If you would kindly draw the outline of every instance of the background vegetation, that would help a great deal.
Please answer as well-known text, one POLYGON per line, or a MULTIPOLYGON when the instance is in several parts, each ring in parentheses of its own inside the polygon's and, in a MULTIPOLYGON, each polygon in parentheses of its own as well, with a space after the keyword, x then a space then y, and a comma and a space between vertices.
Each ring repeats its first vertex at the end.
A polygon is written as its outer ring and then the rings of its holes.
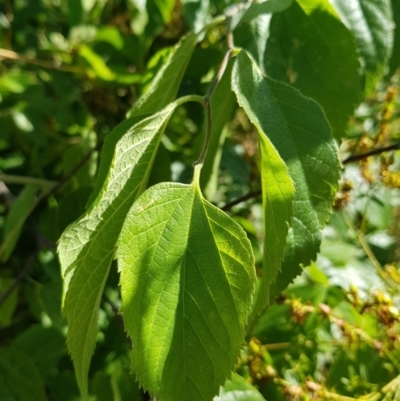
MULTIPOLYGON (((166 60, 174 44, 189 30, 201 27, 236 1, 222 0, 182 1, 166 0, 4 0, 0 5, 0 222, 2 241, 0 253, 0 401, 39 400, 72 401, 80 398, 66 344, 66 323, 60 311, 62 287, 56 244, 65 228, 82 214, 94 184, 98 161, 98 153, 107 134, 125 118, 126 114, 166 60)), ((386 65, 361 63, 360 80, 365 96, 360 97, 350 120, 340 147, 344 169, 334 212, 325 231, 320 255, 282 295, 261 319, 248 338, 237 366, 238 375, 226 385, 218 399, 227 400, 232 390, 242 400, 400 400, 400 244, 400 75, 395 72, 400 63, 400 26, 394 30, 394 50, 386 65)), ((257 164, 257 134, 243 112, 232 108, 232 116, 221 151, 220 171, 206 193, 210 200, 231 215, 248 232, 256 257, 256 267, 261 272, 262 214, 259 192, 260 180, 257 164)), ((90 370, 90 386, 93 397, 99 401, 148 400, 149 396, 141 391, 129 371, 130 344, 118 312, 120 301, 116 269, 112 269, 101 304, 97 346, 90 370)), ((149 186, 162 181, 191 182, 192 164, 201 150, 204 116, 197 104, 187 104, 178 108, 168 125, 149 180, 149 186)), ((206 93, 225 52, 225 30, 217 27, 195 48, 178 94, 206 93)), ((235 45, 245 46, 264 59, 259 47, 269 37, 270 52, 265 57, 266 72, 276 78, 283 72, 268 70, 268 57, 289 58, 290 38, 279 36, 279 15, 263 37, 261 22, 245 25, 235 33, 235 45)), ((393 19, 400 23, 400 1, 392 0, 393 19)))

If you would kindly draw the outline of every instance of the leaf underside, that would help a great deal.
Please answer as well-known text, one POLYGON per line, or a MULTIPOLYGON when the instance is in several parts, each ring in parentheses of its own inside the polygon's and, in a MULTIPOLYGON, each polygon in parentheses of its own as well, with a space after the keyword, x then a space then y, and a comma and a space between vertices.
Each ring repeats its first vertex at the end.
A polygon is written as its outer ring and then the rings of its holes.
POLYGON ((237 359, 247 317, 251 304, 255 280, 254 260, 250 243, 241 227, 226 215, 203 198, 196 179, 192 185, 164 183, 151 187, 134 204, 128 215, 119 239, 117 255, 121 274, 122 308, 125 325, 133 343, 133 369, 141 385, 161 401, 210 401, 231 373, 237 359))
POLYGON ((133 202, 144 189, 162 133, 175 107, 172 103, 158 113, 130 127, 125 123, 126 132, 116 145, 110 169, 97 198, 82 218, 68 227, 62 235, 58 248, 64 282, 64 296, 63 309, 68 322, 68 347, 74 362, 77 379, 83 396, 88 398, 87 387, 87 376, 91 358, 96 343, 98 312, 102 293, 114 255, 116 242, 126 215, 133 202))

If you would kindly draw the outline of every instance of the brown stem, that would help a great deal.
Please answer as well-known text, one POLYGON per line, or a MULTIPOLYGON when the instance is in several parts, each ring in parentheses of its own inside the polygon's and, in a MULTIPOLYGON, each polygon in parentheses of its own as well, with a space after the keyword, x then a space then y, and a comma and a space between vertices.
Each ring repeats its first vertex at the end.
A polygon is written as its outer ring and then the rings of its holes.
POLYGON ((59 64, 53 61, 49 61, 37 59, 33 57, 28 56, 17 53, 11 50, 4 49, 0 49, 0 59, 6 59, 36 65, 43 68, 50 69, 67 72, 83 74, 86 74, 87 71, 83 68, 80 67, 61 64, 59 64))
POLYGON ((362 160, 371 156, 378 155, 385 152, 393 150, 399 150, 400 148, 400 142, 394 144, 383 147, 377 148, 361 154, 353 155, 352 155, 348 157, 342 161, 342 164, 345 164, 355 162, 362 160))
MULTIPOLYGON (((371 156, 378 155, 385 152, 395 150, 400 150, 400 142, 388 146, 374 149, 362 154, 354 155, 348 157, 342 161, 342 165, 343 164, 353 163, 364 159, 371 156)), ((229 202, 222 207, 221 210, 226 211, 230 210, 234 206, 240 203, 250 199, 255 198, 261 195, 261 190, 250 192, 245 195, 233 200, 234 201, 229 202)))

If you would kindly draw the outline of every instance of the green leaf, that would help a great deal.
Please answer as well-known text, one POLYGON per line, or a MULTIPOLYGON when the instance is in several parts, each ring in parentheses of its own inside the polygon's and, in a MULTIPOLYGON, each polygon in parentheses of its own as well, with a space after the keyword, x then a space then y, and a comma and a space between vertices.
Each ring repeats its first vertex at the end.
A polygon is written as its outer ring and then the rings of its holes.
POLYGON ((294 187, 285 163, 268 137, 271 131, 287 131, 286 121, 282 121, 282 112, 273 94, 269 89, 269 81, 261 73, 254 62, 252 62, 245 52, 240 52, 236 59, 232 76, 232 87, 237 97, 239 104, 244 110, 259 133, 260 165, 263 206, 264 234, 264 249, 263 272, 257 299, 252 313, 258 317, 266 308, 269 301, 270 285, 274 282, 281 267, 288 231, 292 221, 293 213, 292 203, 294 198, 294 187), (269 105, 270 109, 266 109, 265 105, 269 105))
POLYGON ((190 28, 195 32, 199 32, 209 23, 212 18, 210 0, 181 0, 182 8, 182 14, 186 22, 190 28))
MULTIPOLYGON (((11 324, 13 315, 18 303, 18 285, 0 306, 0 327, 6 327, 11 324)), ((6 293, 11 286, 14 285, 14 279, 7 277, 0 277, 0 294, 6 293)))
POLYGON ((11 210, 5 221, 4 232, 4 239, 0 249, 0 258, 2 262, 6 262, 8 260, 16 245, 26 220, 29 216, 32 207, 36 200, 36 195, 39 188, 37 184, 28 184, 22 191, 13 205, 11 210))
POLYGON ((22 352, 12 347, 0 348, 0 394, 6 397, 1 399, 20 401, 46 401, 47 398, 43 381, 36 366, 31 359, 22 352))
POLYGON ((166 125, 176 105, 170 104, 160 112, 139 122, 132 127, 124 126, 127 130, 117 144, 107 177, 95 201, 80 220, 69 226, 61 237, 58 249, 64 281, 64 310, 68 323, 68 346, 74 361, 77 378, 83 397, 87 399, 87 375, 91 357, 95 346, 99 305, 104 286, 114 254, 114 250, 125 216, 133 202, 145 188, 157 148, 166 125))
POLYGON ((366 84, 367 90, 371 90, 381 77, 385 66, 391 53, 393 42, 393 31, 394 27, 392 17, 392 13, 390 0, 330 0, 344 23, 355 37, 359 52, 365 63, 364 67, 367 73, 367 80, 366 84))
POLYGON ((219 396, 214 398, 214 401, 265 401, 265 398, 261 395, 257 389, 248 382, 241 376, 237 374, 234 374, 231 379, 226 381, 225 385, 221 388, 219 396))
POLYGON ((94 72, 95 76, 105 81, 113 81, 116 79, 116 75, 114 73, 107 65, 101 56, 85 45, 81 45, 79 51, 79 55, 87 62, 94 72))
POLYGON ((271 30, 267 45, 265 64, 265 69, 268 75, 272 78, 290 83, 307 96, 312 97, 323 107, 335 137, 339 138, 344 136, 348 119, 359 101, 361 89, 359 73, 358 57, 354 38, 348 29, 343 25, 334 9, 327 0, 297 0, 290 8, 281 13, 272 15, 271 30))
POLYGON ((158 9, 162 17, 165 24, 166 24, 171 21, 172 14, 175 4, 175 0, 152 0, 158 9))
POLYGON ((140 97, 128 113, 129 117, 137 116, 141 114, 149 114, 158 112, 162 108, 174 100, 179 88, 182 79, 191 56, 199 38, 194 33, 190 33, 180 41, 175 47, 168 58, 167 62, 163 66, 156 75, 146 93, 140 97))
POLYGON ((395 24, 393 52, 391 56, 390 62, 390 66, 389 77, 391 77, 400 66, 400 0, 391 0, 392 7, 393 11, 393 16, 395 24))
POLYGON ((265 54, 267 42, 270 32, 270 23, 272 16, 271 14, 263 14, 255 18, 247 24, 240 25, 234 32, 234 41, 236 46, 245 49, 251 54, 258 63, 263 72, 265 54))
POLYGON ((117 256, 121 273, 122 310, 126 328, 133 341, 133 369, 141 385, 163 401, 209 401, 214 396, 230 374, 236 363, 254 290, 255 278, 254 260, 250 243, 241 227, 225 214, 203 198, 199 188, 200 165, 197 165, 193 185, 170 183, 159 184, 147 190, 132 207, 124 224, 118 244, 117 256))
MULTIPOLYGON (((249 56, 243 50, 237 57, 234 68, 232 85, 239 101, 254 122, 265 135, 260 147, 262 156, 261 166, 263 185, 264 212, 266 220, 266 233, 272 235, 275 228, 277 239, 265 239, 266 263, 270 259, 276 263, 284 244, 282 237, 291 215, 290 206, 291 186, 285 175, 282 164, 276 154, 275 149, 286 164, 291 178, 295 186, 295 194, 293 204, 293 222, 287 237, 284 258, 275 282, 271 288, 270 301, 301 272, 300 265, 307 265, 315 258, 320 246, 321 236, 320 232, 329 216, 340 173, 340 166, 337 147, 331 135, 329 126, 322 110, 316 102, 302 95, 296 90, 288 86, 263 76, 249 56), (276 228, 267 227, 270 224, 276 224, 276 228), (272 218, 273 213, 278 213, 278 217, 272 218)), ((271 281, 276 273, 276 266, 268 274, 267 280, 271 281)), ((265 296, 260 292, 260 299, 265 296)))
POLYGON ((119 140, 139 122, 150 115, 140 115, 128 119, 124 121, 116 127, 107 135, 103 145, 100 160, 100 164, 97 175, 94 189, 88 201, 88 207, 92 204, 98 196, 102 189, 105 181, 109 173, 112 163, 115 151, 116 146, 119 140))
POLYGON ((241 11, 235 15, 232 19, 231 25, 231 29, 233 29, 240 24, 249 22, 254 19, 263 14, 281 12, 287 9, 293 2, 293 0, 266 0, 261 2, 246 2, 243 7, 241 11))
POLYGON ((23 332, 13 341, 12 346, 29 356, 36 365, 37 366, 42 377, 46 377, 54 371, 57 367, 58 362, 62 356, 67 354, 64 335, 63 337, 58 330, 53 327, 44 327, 38 324, 32 326, 23 332))

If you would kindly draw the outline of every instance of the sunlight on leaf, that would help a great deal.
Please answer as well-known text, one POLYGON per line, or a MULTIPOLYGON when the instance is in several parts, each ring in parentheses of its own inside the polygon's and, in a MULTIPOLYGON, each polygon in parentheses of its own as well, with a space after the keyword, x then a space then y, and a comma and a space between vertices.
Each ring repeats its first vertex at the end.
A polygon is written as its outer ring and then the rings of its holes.
POLYGON ((133 343, 133 369, 141 385, 164 401, 210 401, 231 373, 237 360, 244 329, 251 304, 255 281, 254 259, 250 243, 241 227, 224 213, 203 198, 199 186, 200 165, 197 165, 193 184, 162 183, 148 189, 132 207, 124 224, 118 244, 117 256, 121 273, 122 308, 125 325, 133 343))

